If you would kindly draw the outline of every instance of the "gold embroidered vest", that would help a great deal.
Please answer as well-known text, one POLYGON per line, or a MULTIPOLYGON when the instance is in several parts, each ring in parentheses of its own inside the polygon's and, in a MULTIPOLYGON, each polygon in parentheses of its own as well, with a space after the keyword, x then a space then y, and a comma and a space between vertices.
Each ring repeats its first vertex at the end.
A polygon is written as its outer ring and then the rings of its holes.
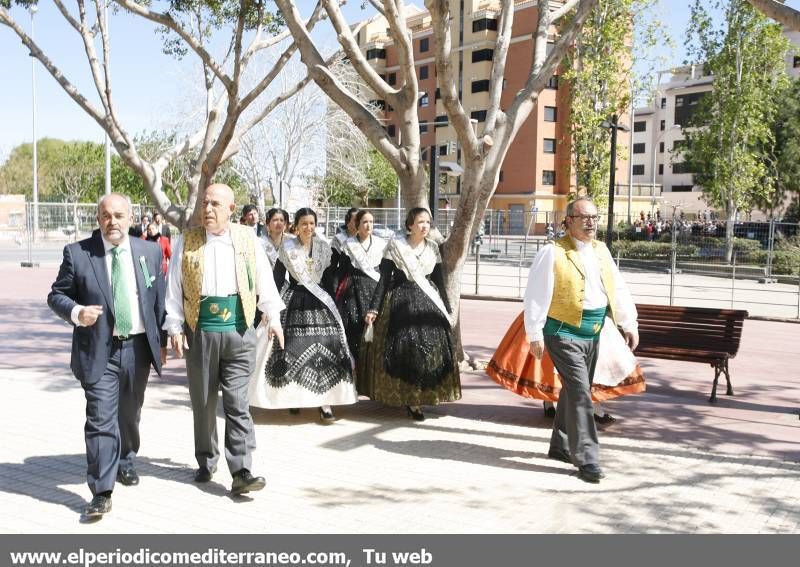
MULTIPOLYGON (((203 226, 184 231, 184 246, 182 258, 182 277, 184 317, 187 324, 194 331, 198 322, 204 267, 204 249, 206 241, 206 231, 203 226)), ((236 281, 246 320, 251 322, 255 319, 256 305, 256 296, 255 281, 256 277, 255 244, 251 234, 252 228, 231 224, 229 228, 234 249, 236 281)))
MULTIPOLYGON (((554 243, 555 248, 554 269, 555 278, 551 303, 547 316, 566 323, 580 328, 583 312, 583 303, 585 296, 585 270, 578 251, 569 235, 565 235, 554 243)), ((596 240, 591 240, 600 268, 600 277, 607 296, 612 319, 616 322, 615 310, 615 290, 611 256, 604 244, 596 240)))

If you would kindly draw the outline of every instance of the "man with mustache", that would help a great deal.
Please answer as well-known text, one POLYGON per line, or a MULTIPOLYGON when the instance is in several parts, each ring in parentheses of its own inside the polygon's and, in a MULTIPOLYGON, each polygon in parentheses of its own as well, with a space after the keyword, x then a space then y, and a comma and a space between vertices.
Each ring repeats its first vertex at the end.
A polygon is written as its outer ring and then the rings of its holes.
POLYGON ((51 310, 73 326, 71 369, 84 389, 86 400, 85 438, 87 461, 87 481, 94 498, 84 511, 85 518, 98 519, 111 510, 111 495, 116 481, 127 486, 139 485, 139 477, 134 467, 134 461, 140 445, 139 432, 140 414, 151 365, 160 375, 162 360, 160 329, 164 319, 164 276, 161 269, 162 255, 159 245, 128 236, 131 219, 130 204, 126 196, 112 193, 99 200, 97 217, 100 228, 89 238, 65 247, 63 262, 47 300, 51 310))

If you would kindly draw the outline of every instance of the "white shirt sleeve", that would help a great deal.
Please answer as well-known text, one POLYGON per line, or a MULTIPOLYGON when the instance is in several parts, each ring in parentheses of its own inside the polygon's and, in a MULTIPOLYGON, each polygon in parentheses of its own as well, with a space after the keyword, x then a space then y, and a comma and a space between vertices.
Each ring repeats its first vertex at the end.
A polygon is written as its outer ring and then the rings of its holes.
POLYGON ((524 321, 526 333, 530 341, 539 341, 543 339, 543 331, 552 298, 555 277, 553 268, 555 255, 553 245, 547 245, 540 250, 534 259, 529 272, 528 281, 524 299, 524 321))
POLYGON ((71 320, 76 327, 80 327, 85 326, 80 323, 79 317, 80 311, 85 307, 82 305, 76 304, 71 311, 71 320))
POLYGON ((281 299, 273 278, 271 265, 266 255, 263 243, 259 241, 254 231, 253 235, 255 246, 256 274, 256 293, 258 297, 258 308, 262 313, 266 313, 271 325, 279 324, 280 311, 285 310, 285 305, 281 299))
POLYGON ((182 261, 183 235, 180 235, 175 238, 167 279, 167 287, 165 299, 166 315, 165 321, 163 327, 170 335, 178 334, 183 332, 184 317, 182 283, 182 261))
POLYGON ((617 324, 621 326, 624 331, 638 331, 638 313, 634 302, 628 287, 621 274, 616 264, 609 255, 609 260, 611 264, 614 279, 615 291, 615 312, 617 324))

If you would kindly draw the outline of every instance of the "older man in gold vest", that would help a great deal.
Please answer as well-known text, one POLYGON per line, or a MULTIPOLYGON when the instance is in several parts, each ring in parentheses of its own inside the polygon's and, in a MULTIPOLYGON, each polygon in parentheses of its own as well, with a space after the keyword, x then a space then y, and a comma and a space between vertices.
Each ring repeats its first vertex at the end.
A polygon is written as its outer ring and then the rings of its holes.
POLYGON ((530 340, 533 357, 541 358, 547 349, 563 384, 560 394, 548 454, 550 458, 573 464, 578 467, 578 475, 584 481, 598 483, 604 476, 599 463, 599 446, 590 391, 598 350, 598 339, 607 314, 623 330, 628 346, 634 350, 638 342, 637 312, 629 292, 606 246, 594 239, 598 223, 597 209, 590 199, 582 197, 571 202, 567 207, 565 223, 567 234, 539 252, 531 266, 524 304, 525 329, 530 340))
POLYGON ((283 338, 279 315, 285 307, 276 288, 265 252, 251 228, 229 223, 235 207, 233 191, 227 185, 215 184, 207 187, 202 205, 204 226, 186 230, 176 241, 170 266, 166 302, 167 314, 164 326, 170 336, 172 347, 180 357, 187 346, 186 363, 194 421, 195 455, 199 466, 194 478, 199 483, 211 481, 220 455, 217 436, 216 411, 218 392, 221 388, 225 420, 225 455, 233 480, 231 492, 236 495, 263 489, 266 479, 251 474, 252 451, 255 447, 255 432, 249 409, 248 386, 255 362, 256 335, 252 326, 257 306, 263 314, 263 322, 282 346, 283 338))

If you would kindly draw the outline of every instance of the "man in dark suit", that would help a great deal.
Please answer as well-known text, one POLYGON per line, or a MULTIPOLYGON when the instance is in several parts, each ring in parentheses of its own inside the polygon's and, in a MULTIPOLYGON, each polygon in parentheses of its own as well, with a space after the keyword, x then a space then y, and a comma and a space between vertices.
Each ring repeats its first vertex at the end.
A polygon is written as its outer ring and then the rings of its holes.
POLYGON ((151 221, 150 217, 147 214, 141 217, 140 222, 133 224, 129 223, 128 234, 137 238, 141 238, 142 236, 147 234, 147 228, 151 221))
POLYGON ((70 368, 84 389, 86 401, 85 437, 87 460, 87 482, 94 497, 83 513, 88 518, 98 518, 111 510, 111 495, 116 480, 128 486, 140 483, 133 463, 139 448, 139 423, 144 394, 151 366, 160 374, 163 361, 160 330, 165 316, 164 304, 165 282, 161 267, 161 250, 158 244, 127 236, 131 220, 130 204, 125 196, 111 193, 99 201, 97 217, 100 228, 89 238, 65 247, 59 273, 47 300, 51 309, 64 320, 74 325, 70 368))
POLYGON ((153 215, 153 222, 155 222, 158 228, 160 234, 168 239, 172 238, 171 237, 171 232, 170 228, 164 221, 163 215, 159 212, 155 211, 153 215))

